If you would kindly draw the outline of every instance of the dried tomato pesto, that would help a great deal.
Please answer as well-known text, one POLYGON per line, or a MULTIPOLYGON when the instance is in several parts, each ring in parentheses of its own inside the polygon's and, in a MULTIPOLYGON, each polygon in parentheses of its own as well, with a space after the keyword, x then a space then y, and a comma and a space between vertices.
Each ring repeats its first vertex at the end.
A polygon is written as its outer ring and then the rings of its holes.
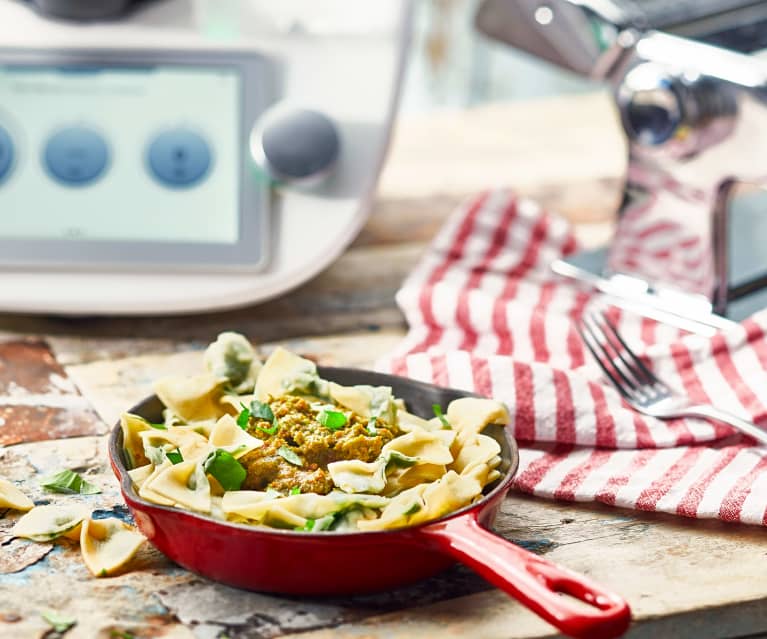
POLYGON ((285 493, 297 488, 303 493, 328 494, 333 488, 333 484, 326 466, 331 462, 354 459, 370 463, 380 455, 382 447, 394 437, 394 427, 380 420, 376 420, 374 429, 368 430, 368 419, 347 411, 348 421, 343 427, 333 430, 319 423, 317 413, 307 400, 297 396, 282 396, 268 401, 276 420, 276 432, 269 434, 274 429, 274 425, 265 420, 251 417, 246 429, 252 435, 264 440, 264 445, 251 451, 239 459, 247 473, 242 489, 259 490, 273 489, 285 493), (286 449, 296 455, 300 466, 285 459, 286 449))

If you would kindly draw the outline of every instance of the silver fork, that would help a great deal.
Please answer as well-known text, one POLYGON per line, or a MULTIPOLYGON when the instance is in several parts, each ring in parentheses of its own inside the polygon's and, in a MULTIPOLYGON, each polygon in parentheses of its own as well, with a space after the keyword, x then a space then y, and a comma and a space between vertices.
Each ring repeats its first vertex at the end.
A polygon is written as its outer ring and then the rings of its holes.
POLYGON ((696 417, 724 422, 763 444, 767 444, 767 433, 753 423, 712 405, 692 402, 689 398, 674 391, 656 376, 628 346, 611 321, 603 314, 592 313, 586 316, 578 326, 578 330, 585 344, 605 374, 626 401, 639 412, 661 419, 681 417, 696 417))

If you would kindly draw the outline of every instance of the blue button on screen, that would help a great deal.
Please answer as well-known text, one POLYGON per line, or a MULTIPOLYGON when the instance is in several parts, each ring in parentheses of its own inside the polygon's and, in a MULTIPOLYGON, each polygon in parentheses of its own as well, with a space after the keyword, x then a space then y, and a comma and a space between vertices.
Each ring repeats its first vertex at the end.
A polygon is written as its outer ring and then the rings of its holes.
POLYGON ((8 132, 0 125, 0 181, 2 181, 11 170, 13 163, 14 153, 12 140, 8 132))
POLYGON ((49 173, 62 184, 70 186, 83 186, 97 179, 104 171, 107 165, 109 157, 109 151, 106 143, 99 133, 87 128, 77 126, 60 130, 51 136, 46 146, 44 154, 44 161, 49 173))
POLYGON ((187 129, 178 128, 162 132, 153 139, 150 144, 147 158, 150 171, 157 181, 166 186, 173 188, 189 188, 199 183, 207 176, 211 163, 211 153, 207 142, 197 133, 187 129))

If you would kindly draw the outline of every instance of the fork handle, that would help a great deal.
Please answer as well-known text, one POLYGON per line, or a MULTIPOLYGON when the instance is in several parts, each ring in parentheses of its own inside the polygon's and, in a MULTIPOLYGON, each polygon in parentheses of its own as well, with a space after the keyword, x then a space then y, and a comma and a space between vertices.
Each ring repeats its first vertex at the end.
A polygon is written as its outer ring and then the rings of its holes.
POLYGON ((689 408, 689 414, 726 423, 762 444, 767 444, 767 432, 758 427, 753 423, 743 419, 729 412, 711 405, 696 405, 689 408))

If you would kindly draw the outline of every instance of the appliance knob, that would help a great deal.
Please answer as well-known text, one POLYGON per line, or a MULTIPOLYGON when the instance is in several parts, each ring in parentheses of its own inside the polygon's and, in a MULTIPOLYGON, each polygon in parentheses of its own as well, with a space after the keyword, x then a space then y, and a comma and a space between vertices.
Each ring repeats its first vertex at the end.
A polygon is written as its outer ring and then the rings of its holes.
POLYGON ((284 107, 276 107, 268 111, 261 116, 251 132, 250 141, 251 156, 258 167, 273 180, 278 183, 301 187, 309 187, 317 185, 331 174, 336 165, 340 151, 340 139, 336 125, 329 117, 318 111, 306 109, 288 109, 284 107))
POLYGON ((674 136, 684 119, 684 115, 681 100, 679 81, 672 77, 661 67, 652 63, 643 63, 633 68, 625 75, 617 93, 617 100, 624 127, 630 140, 642 146, 660 146, 674 136))

